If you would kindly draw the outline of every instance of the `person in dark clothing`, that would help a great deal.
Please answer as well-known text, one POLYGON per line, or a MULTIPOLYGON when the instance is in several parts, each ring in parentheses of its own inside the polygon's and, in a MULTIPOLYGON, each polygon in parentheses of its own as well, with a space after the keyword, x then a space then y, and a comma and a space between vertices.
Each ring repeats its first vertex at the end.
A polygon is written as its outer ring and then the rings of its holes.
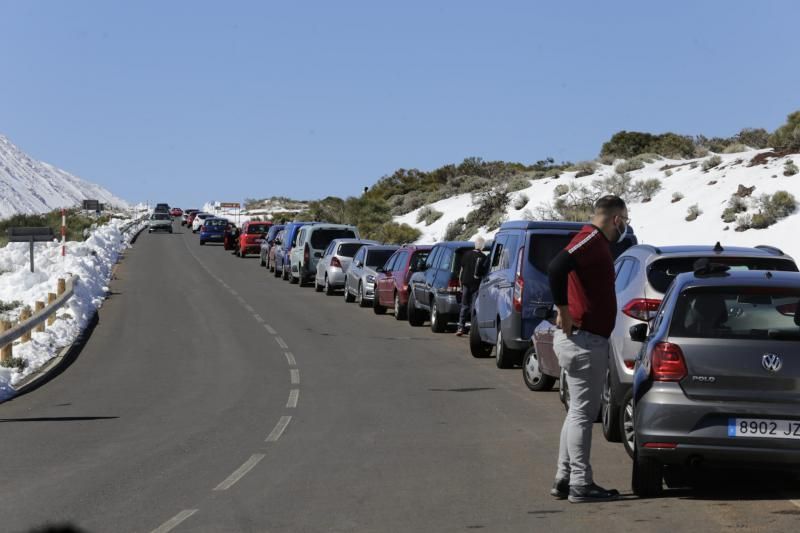
POLYGON ((599 199, 595 205, 593 218, 551 262, 548 269, 549 280, 554 302, 558 310, 557 327, 553 340, 553 348, 565 373, 566 384, 570 391, 568 411, 561 432, 557 472, 551 494, 560 499, 568 498, 572 503, 614 500, 620 496, 617 491, 604 489, 594 483, 590 460, 592 426, 599 412, 603 383, 608 368, 609 338, 614 328, 616 317, 615 277, 611 247, 612 243, 621 243, 626 237, 629 220, 625 202, 617 196, 609 195, 599 199))
POLYGON ((483 265, 485 257, 482 251, 486 240, 478 236, 475 240, 475 249, 465 252, 461 260, 461 271, 459 277, 462 291, 461 302, 458 325, 456 335, 461 337, 465 332, 466 322, 470 315, 474 298, 480 284, 483 265))

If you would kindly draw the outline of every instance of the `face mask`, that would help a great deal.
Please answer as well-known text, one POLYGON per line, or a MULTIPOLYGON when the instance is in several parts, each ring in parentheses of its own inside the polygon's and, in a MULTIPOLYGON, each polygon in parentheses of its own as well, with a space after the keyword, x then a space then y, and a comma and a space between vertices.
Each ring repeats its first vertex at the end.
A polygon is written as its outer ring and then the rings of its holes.
POLYGON ((619 236, 616 242, 621 243, 624 239, 626 237, 627 231, 627 225, 623 224, 623 229, 621 230, 617 227, 615 226, 619 234, 619 236))

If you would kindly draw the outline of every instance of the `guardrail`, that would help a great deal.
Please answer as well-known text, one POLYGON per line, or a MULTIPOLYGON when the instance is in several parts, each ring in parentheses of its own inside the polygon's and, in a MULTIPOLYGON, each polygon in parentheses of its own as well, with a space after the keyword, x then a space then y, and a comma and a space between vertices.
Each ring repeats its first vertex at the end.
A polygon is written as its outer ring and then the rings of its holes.
POLYGON ((78 276, 73 276, 67 280, 59 278, 57 284, 56 293, 49 293, 47 305, 42 301, 35 302, 35 312, 32 313, 30 307, 25 307, 20 314, 18 323, 14 325, 9 321, 0 321, 0 364, 5 366, 11 362, 13 355, 12 350, 13 342, 18 339, 23 343, 31 341, 31 331, 43 332, 47 326, 51 326, 55 320, 55 314, 68 300, 73 295, 75 285, 78 281, 78 276))

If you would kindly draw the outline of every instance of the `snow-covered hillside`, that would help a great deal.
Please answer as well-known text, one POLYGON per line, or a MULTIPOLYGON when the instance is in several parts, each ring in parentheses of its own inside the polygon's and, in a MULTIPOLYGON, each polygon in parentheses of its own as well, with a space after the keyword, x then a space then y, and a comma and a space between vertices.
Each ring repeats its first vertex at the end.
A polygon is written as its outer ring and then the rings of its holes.
POLYGON ((79 204, 84 199, 95 199, 109 206, 124 207, 128 204, 102 187, 85 181, 80 178, 46 163, 33 159, 8 140, 5 136, 0 135, 0 219, 19 213, 31 214, 47 212, 60 207, 71 207, 79 204))
MULTIPOLYGON (((800 163, 799 154, 769 159, 764 163, 748 166, 755 155, 770 150, 753 150, 745 152, 720 155, 722 163, 704 172, 702 163, 708 157, 692 160, 674 160, 660 159, 628 174, 635 180, 655 178, 660 179, 662 187, 649 202, 629 202, 629 211, 633 226, 640 242, 656 245, 695 244, 713 244, 718 241, 725 245, 749 246, 765 243, 776 246, 800 260, 800 210, 765 229, 749 229, 741 232, 735 231, 737 224, 723 222, 721 215, 731 197, 741 185, 755 188, 750 197, 745 198, 751 214, 758 212, 754 205, 761 194, 771 194, 779 190, 786 190, 800 200, 800 174, 784 176, 784 166, 790 158, 800 163), (695 203, 702 212, 694 221, 686 221, 687 209, 695 203), (684 197, 673 203, 673 193, 678 193, 684 197), (674 168, 661 170, 666 165, 674 168)), ((593 175, 575 179, 575 172, 567 172, 558 177, 531 181, 531 187, 512 193, 512 200, 507 208, 505 220, 542 219, 539 208, 553 203, 555 189, 558 185, 574 183, 589 186, 595 180, 607 178, 616 173, 613 165, 600 165, 593 175), (515 209, 515 199, 523 194, 530 200, 519 209, 515 209)), ((419 242, 431 243, 441 239, 449 223, 466 216, 473 208, 471 195, 463 194, 429 204, 444 215, 430 226, 417 222, 417 210, 394 218, 396 222, 409 224, 423 231, 419 242)), ((490 237, 495 233, 482 228, 480 234, 490 237)))

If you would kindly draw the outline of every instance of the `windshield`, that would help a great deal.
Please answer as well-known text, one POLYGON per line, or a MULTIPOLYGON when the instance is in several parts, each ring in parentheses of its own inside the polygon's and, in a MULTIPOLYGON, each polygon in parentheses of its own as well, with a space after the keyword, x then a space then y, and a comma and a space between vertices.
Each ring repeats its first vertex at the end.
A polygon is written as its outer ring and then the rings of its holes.
POLYGON ((800 289, 777 287, 704 287, 688 289, 679 295, 674 315, 670 325, 670 336, 702 338, 773 340, 787 340, 800 341, 800 317, 798 313, 800 300, 800 289))
POLYGON ((357 242, 353 243, 344 243, 340 245, 336 254, 340 256, 352 258, 362 246, 366 245, 365 244, 357 242))
POLYGON ((315 249, 325 249, 331 242, 331 241, 337 238, 355 238, 356 236, 354 232, 350 229, 340 228, 330 229, 316 229, 312 232, 310 240, 311 247, 315 249))
POLYGON ((263 224, 249 224, 247 230, 247 234, 263 234, 267 233, 269 229, 269 225, 263 224))
POLYGON ((378 250, 369 250, 365 262, 368 267, 378 267, 383 266, 386 262, 394 253, 395 249, 380 249, 378 250))
MULTIPOLYGON (((679 274, 693 271, 695 262, 702 256, 693 256, 691 257, 668 257, 654 261, 648 268, 647 277, 651 286, 658 292, 665 293, 672 282, 679 274)), ((765 270, 788 271, 797 271, 797 266, 790 260, 779 258, 764 258, 742 257, 714 256, 708 258, 714 262, 728 265, 734 270, 765 270)))

